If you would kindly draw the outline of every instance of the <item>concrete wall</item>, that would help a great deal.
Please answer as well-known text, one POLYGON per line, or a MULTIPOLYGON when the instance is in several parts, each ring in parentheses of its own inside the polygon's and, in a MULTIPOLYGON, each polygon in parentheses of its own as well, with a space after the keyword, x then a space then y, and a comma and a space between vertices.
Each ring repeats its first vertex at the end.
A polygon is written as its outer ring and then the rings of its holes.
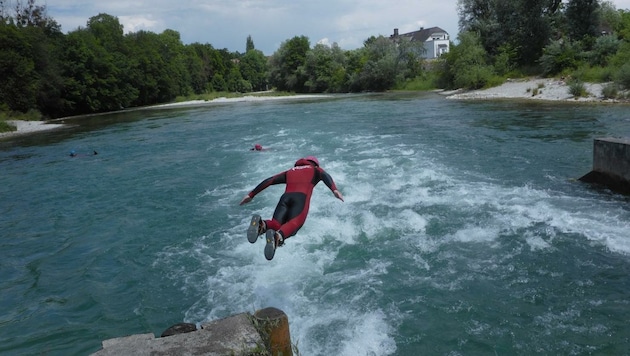
POLYGON ((198 355, 209 356, 242 355, 251 355, 292 356, 292 344, 290 338, 288 318, 284 312, 278 309, 270 307, 256 311, 254 315, 247 313, 242 313, 218 320, 201 324, 201 329, 197 330, 195 324, 181 323, 167 330, 157 339, 153 333, 131 335, 102 341, 102 349, 90 355, 93 356, 166 356, 181 355, 194 356, 198 355))
POLYGON ((630 194, 630 139, 604 138, 599 138, 594 140, 593 156, 593 167, 591 172, 580 178, 581 181, 603 185, 614 191, 625 194, 630 194))
POLYGON ((133 335, 102 341, 102 349, 92 354, 92 356, 150 356, 185 355, 241 355, 254 354, 264 347, 264 343, 255 327, 251 324, 251 316, 244 313, 202 325, 202 329, 191 332, 158 338, 152 333, 133 335))

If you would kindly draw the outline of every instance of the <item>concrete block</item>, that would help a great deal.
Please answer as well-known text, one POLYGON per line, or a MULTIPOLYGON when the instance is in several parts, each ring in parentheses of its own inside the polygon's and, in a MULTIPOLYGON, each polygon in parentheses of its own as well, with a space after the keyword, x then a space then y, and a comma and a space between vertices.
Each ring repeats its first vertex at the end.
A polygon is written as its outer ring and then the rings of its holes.
POLYGON ((168 356, 172 355, 187 356, 206 355, 210 356, 229 355, 241 355, 252 354, 264 348, 264 343, 251 321, 251 314, 242 313, 202 325, 202 329, 196 331, 174 335, 162 338, 155 338, 153 334, 141 334, 106 340, 102 342, 103 349, 91 355, 98 356, 132 356, 168 356))
POLYGON ((630 194, 630 139, 606 138, 594 139, 593 158, 593 166, 592 171, 580 178, 580 181, 602 185, 614 191, 624 194, 630 194))

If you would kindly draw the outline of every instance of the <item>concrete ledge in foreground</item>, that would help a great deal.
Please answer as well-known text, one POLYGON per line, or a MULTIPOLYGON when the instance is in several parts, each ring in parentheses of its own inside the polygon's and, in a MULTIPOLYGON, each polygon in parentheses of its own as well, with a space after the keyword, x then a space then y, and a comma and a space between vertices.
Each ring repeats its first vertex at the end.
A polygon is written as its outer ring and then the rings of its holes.
POLYGON ((255 354, 264 349, 264 343, 260 335, 253 325, 250 314, 242 313, 222 319, 202 324, 202 329, 190 332, 157 338, 151 333, 127 336, 103 341, 101 350, 91 355, 96 356, 107 356, 111 355, 122 356, 131 355, 138 356, 149 355, 153 356, 170 355, 242 355, 255 354))
POLYGON ((592 171, 580 178, 580 181, 602 185, 613 191, 623 194, 630 194, 630 139, 602 138, 594 140, 593 157, 593 166, 592 171))

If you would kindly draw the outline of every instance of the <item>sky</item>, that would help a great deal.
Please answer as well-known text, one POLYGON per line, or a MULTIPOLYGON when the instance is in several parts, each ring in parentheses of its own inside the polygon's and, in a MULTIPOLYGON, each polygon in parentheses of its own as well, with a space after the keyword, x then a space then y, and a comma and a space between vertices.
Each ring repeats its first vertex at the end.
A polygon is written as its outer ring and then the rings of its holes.
MULTIPOLYGON (((400 34, 419 30, 421 28, 439 27, 449 33, 451 40, 457 43, 458 27, 457 0, 309 0, 89 0, 36 0, 36 4, 46 6, 48 15, 60 24, 64 33, 85 27, 89 18, 104 13, 117 17, 126 33, 142 30, 159 33, 167 29, 178 31, 184 44, 197 42, 211 45, 217 49, 226 49, 231 52, 245 52, 247 37, 251 35, 255 48, 270 56, 286 41, 296 36, 307 36, 312 46, 318 43, 330 44, 336 43, 343 49, 350 50, 360 48, 369 36, 390 36, 397 27, 400 34)), ((612 0, 617 9, 630 9, 630 0, 612 0)))

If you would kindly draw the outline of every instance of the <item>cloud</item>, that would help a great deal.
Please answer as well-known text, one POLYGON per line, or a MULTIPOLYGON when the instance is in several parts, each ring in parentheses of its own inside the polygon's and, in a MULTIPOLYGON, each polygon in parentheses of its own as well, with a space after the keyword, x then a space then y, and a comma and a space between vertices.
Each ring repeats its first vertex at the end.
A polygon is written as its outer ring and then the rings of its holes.
POLYGON ((150 16, 120 16, 119 21, 123 26, 125 33, 133 32, 137 32, 141 30, 156 32, 158 32, 153 30, 157 27, 159 22, 150 18, 150 16))
POLYGON ((117 17, 123 26, 126 33, 141 30, 147 30, 159 33, 166 29, 171 29, 179 32, 184 43, 198 42, 211 44, 216 48, 226 48, 232 51, 244 51, 246 37, 251 35, 256 47, 267 54, 271 54, 285 41, 297 36, 307 36, 313 45, 320 41, 335 42, 345 49, 354 49, 362 46, 364 40, 373 35, 390 35, 394 27, 413 30, 424 24, 428 26, 440 26, 450 32, 456 31, 455 5, 442 5, 439 15, 425 9, 436 9, 430 0, 399 0, 395 3, 370 0, 323 0, 319 1, 289 0, 248 0, 238 1, 210 0, 140 0, 131 2, 118 0, 95 2, 72 0, 49 0, 47 7, 49 14, 62 25, 62 29, 66 32, 85 26, 90 17, 103 13, 117 17), (432 18, 440 18, 444 21, 432 22, 432 18))
MULTIPOLYGON (((457 40, 458 26, 457 1, 409 0, 384 1, 380 0, 241 0, 237 1, 215 0, 118 0, 98 1, 64 0, 47 0, 46 5, 49 15, 62 25, 63 31, 68 32, 85 25, 90 17, 103 13, 118 17, 126 32, 145 30, 160 33, 168 28, 179 32, 184 43, 207 43, 216 48, 244 52, 247 36, 251 35, 256 48, 267 54, 272 54, 278 49, 281 43, 296 36, 307 36, 312 45, 321 41, 331 44, 336 42, 342 49, 355 49, 361 47, 367 38, 380 35, 389 36, 396 27, 402 33, 414 31, 422 27, 440 27, 448 32, 453 40, 457 40)), ((617 0, 613 2, 618 9, 627 9, 630 5, 630 0, 617 0)))

